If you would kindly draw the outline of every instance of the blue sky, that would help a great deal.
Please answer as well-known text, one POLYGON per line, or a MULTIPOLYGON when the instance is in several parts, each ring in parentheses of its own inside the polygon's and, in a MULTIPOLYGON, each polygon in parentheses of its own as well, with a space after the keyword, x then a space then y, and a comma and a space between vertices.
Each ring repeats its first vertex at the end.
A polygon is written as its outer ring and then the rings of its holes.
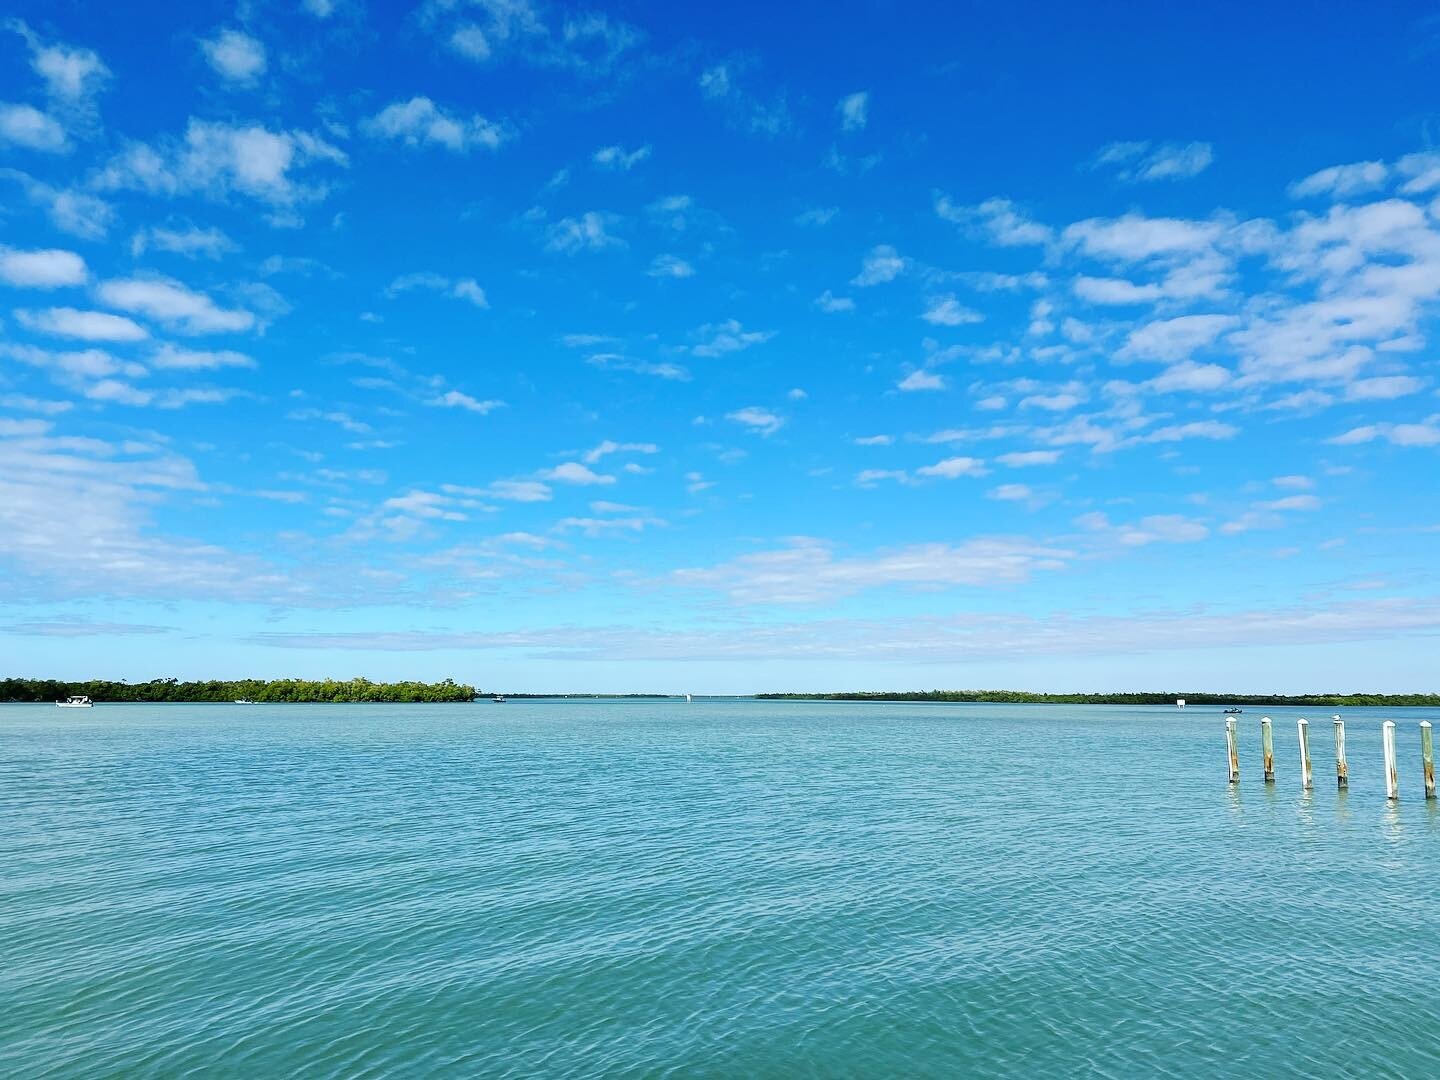
POLYGON ((288 5, 13 5, 0 46, 0 668, 20 675, 445 677, 511 690, 695 691, 986 686, 1037 688, 1434 689, 1440 409, 1432 341, 1440 286, 1440 122, 1435 91, 1440 24, 1421 7, 1135 9, 1124 5, 563 6, 509 0, 383 5, 306 0, 288 5))

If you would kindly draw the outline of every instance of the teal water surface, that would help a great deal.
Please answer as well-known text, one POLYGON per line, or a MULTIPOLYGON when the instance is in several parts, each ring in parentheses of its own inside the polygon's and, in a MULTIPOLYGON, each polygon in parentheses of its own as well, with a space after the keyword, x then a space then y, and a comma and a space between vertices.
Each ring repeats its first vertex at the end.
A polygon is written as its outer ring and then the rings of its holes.
POLYGON ((1352 786, 1335 791, 1328 710, 1311 714, 1316 791, 1300 791, 1293 710, 1274 710, 1279 780, 1260 781, 1258 709, 1241 716, 1242 784, 1229 788, 1220 711, 1102 707, 517 701, 469 706, 101 706, 83 713, 30 705, 0 707, 0 1076, 529 1076, 1440 1075, 1440 814, 1421 798, 1417 722, 1437 712, 1346 710, 1352 786), (1380 720, 1397 719, 1402 800, 1386 804, 1380 765, 1380 720))

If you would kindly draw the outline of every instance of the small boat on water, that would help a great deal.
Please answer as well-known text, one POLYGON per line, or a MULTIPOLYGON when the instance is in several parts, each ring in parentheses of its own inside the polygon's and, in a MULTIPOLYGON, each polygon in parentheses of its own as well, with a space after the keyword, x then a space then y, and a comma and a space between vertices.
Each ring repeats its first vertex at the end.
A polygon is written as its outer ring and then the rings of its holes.
POLYGON ((507 698, 502 694, 496 694, 493 698, 493 703, 505 703, 507 698))
POLYGON ((1239 708, 1228 708, 1223 711, 1227 715, 1238 715, 1243 713, 1243 709, 1239 708))
POLYGON ((238 699, 235 699, 233 703, 237 704, 246 705, 252 705, 255 703, 253 700, 242 698, 238 699))
POLYGON ((56 701, 57 707, 66 708, 88 708, 93 707, 93 702, 87 695, 69 695, 65 701, 56 701))

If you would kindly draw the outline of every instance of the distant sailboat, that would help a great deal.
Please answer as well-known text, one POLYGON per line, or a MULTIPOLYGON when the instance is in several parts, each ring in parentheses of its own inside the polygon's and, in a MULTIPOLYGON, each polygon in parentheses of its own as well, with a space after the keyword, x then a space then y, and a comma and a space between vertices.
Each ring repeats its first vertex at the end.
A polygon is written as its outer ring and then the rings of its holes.
POLYGON ((693 700, 691 694, 687 693, 685 696, 687 702, 691 702, 693 700))

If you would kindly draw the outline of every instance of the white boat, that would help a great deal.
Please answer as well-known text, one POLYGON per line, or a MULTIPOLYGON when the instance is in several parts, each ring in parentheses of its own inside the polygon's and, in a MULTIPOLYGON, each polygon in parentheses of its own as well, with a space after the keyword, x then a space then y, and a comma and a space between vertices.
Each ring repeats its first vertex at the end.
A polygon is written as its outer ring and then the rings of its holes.
POLYGON ((233 703, 237 704, 246 705, 251 705, 255 702, 249 699, 242 698, 240 699, 235 699, 233 703))
POLYGON ((686 701, 690 703, 693 699, 691 694, 688 693, 684 696, 686 696, 686 701))
POLYGON ((64 701, 57 701, 56 706, 63 708, 88 708, 93 707, 93 703, 89 697, 84 695, 71 695, 64 701))
POLYGON ((500 694, 496 694, 492 699, 494 703, 505 703, 506 699, 504 695, 500 694))

